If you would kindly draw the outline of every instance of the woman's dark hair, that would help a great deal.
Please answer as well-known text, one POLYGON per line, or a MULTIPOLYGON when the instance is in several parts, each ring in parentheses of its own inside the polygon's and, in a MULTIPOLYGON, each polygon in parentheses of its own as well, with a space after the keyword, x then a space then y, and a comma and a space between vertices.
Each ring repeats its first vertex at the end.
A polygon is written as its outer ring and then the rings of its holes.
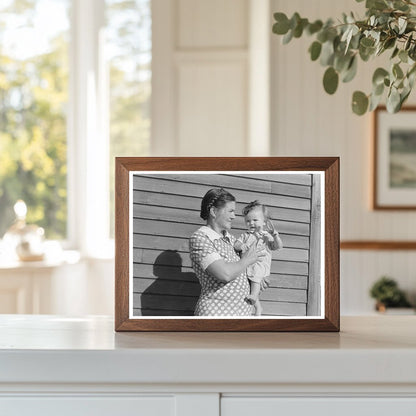
POLYGON ((213 188, 208 191, 203 198, 201 204, 200 217, 206 221, 209 217, 210 210, 212 207, 219 208, 223 207, 227 202, 235 201, 235 197, 229 192, 222 188, 213 188))

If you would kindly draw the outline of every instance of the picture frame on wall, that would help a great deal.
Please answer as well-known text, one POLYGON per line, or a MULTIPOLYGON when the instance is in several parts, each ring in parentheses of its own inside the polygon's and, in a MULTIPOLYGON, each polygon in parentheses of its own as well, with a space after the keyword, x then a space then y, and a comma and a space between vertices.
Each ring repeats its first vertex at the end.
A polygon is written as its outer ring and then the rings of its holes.
POLYGON ((374 165, 373 182, 373 210, 416 210, 416 107, 403 107, 399 113, 392 114, 388 113, 385 107, 379 107, 374 111, 373 118, 374 135, 373 144, 374 165))
POLYGON ((339 157, 248 157, 244 158, 116 157, 115 244, 115 331, 339 331, 339 157))

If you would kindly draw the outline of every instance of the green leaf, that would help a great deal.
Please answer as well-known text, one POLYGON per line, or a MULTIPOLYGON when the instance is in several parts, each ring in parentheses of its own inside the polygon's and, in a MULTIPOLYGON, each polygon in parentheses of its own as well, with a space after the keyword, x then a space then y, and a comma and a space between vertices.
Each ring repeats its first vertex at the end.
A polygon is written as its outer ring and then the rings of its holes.
POLYGON ((311 56, 311 60, 314 61, 318 59, 321 52, 322 46, 322 45, 320 42, 316 41, 314 41, 309 48, 309 51, 311 56))
POLYGON ((328 67, 324 74, 323 81, 323 85, 326 92, 331 95, 335 93, 337 89, 338 85, 339 76, 338 74, 333 67, 328 67))
POLYGON ((385 42, 383 44, 384 49, 388 49, 393 47, 396 43, 396 38, 394 37, 390 37, 392 38, 387 38, 385 42))
POLYGON ((344 74, 342 80, 345 83, 350 82, 355 76, 357 72, 357 59, 355 55, 351 58, 347 71, 344 74))
POLYGON ((322 48, 320 56, 320 64, 323 66, 333 65, 332 64, 334 60, 334 49, 333 42, 331 41, 326 41, 322 46, 322 48))
POLYGON ((363 37, 360 42, 360 45, 366 48, 370 48, 374 47, 375 43, 375 40, 373 38, 369 37, 363 37))
POLYGON ((283 37, 282 42, 284 45, 289 43, 292 40, 293 36, 293 30, 289 30, 283 37))
POLYGON ((389 74, 389 72, 383 68, 378 68, 374 71, 373 75, 372 80, 373 85, 376 86, 382 84, 384 84, 384 80, 389 74))
POLYGON ((297 38, 301 37, 303 32, 304 28, 306 28, 308 24, 308 20, 306 19, 299 19, 296 26, 293 30, 293 35, 296 39, 297 38))
POLYGON ((400 60, 404 63, 407 63, 408 61, 408 54, 406 50, 401 50, 398 55, 400 60))
POLYGON ((306 29, 306 32, 310 35, 311 35, 318 32, 322 29, 323 25, 323 22, 320 20, 316 20, 316 21, 310 24, 309 25, 306 29))
POLYGON ((359 49, 359 54, 361 58, 364 62, 367 62, 370 58, 370 57, 374 55, 375 51, 375 48, 369 48, 365 47, 360 44, 359 49))
POLYGON ((377 95, 371 94, 370 99, 369 105, 369 109, 368 109, 370 112, 376 109, 380 102, 382 97, 382 95, 377 95))
POLYGON ((365 7, 369 9, 383 10, 387 8, 388 6, 385 0, 367 0, 366 3, 365 7))
POLYGON ((356 91, 353 93, 352 102, 352 109, 355 114, 360 115, 364 115, 367 110, 369 103, 368 97, 362 92, 360 91, 356 91))
POLYGON ((274 14, 274 18, 276 22, 273 26, 273 33, 280 35, 282 35, 286 34, 289 30, 290 26, 289 25, 289 20, 285 14, 279 12, 274 14))
POLYGON ((401 16, 401 17, 398 18, 398 23, 399 33, 400 35, 404 33, 406 29, 407 25, 407 19, 401 16))
POLYGON ((373 95, 380 96, 383 94, 385 87, 384 83, 374 86, 373 87, 373 95))
POLYGON ((399 91, 396 88, 392 87, 390 93, 387 98, 386 105, 388 112, 392 113, 396 113, 400 108, 400 103, 401 99, 399 91))
POLYGON ((395 47, 393 52, 390 58, 390 59, 394 59, 398 54, 399 52, 399 48, 395 47))
POLYGON ((404 49, 407 50, 408 50, 410 46, 413 39, 413 33, 411 33, 408 37, 405 44, 404 49))
POLYGON ((411 92, 411 88, 408 88, 404 90, 403 91, 400 95, 400 106, 399 108, 400 110, 403 104, 407 99, 411 92))
POLYGON ((394 64, 392 68, 392 72, 395 78, 398 79, 402 79, 404 75, 404 74, 399 64, 394 64))
POLYGON ((408 5, 407 5, 401 0, 395 0, 393 3, 393 8, 394 8, 401 11, 407 11, 409 9, 408 5))

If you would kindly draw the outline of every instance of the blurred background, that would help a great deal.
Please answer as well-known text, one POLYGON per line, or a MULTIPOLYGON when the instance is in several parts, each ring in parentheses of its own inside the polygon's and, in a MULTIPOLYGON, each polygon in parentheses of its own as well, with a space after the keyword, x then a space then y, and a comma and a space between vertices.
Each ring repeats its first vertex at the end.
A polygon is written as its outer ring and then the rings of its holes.
MULTIPOLYGON (((364 15, 361 5, 352 0, 141 0, 2 0, 0 7, 0 236, 4 236, 0 246, 0 313, 114 314, 114 156, 339 156, 341 160, 341 241, 415 241, 416 211, 373 211, 371 207, 372 190, 372 115, 353 116, 350 105, 352 92, 357 89, 369 90, 376 62, 359 64, 358 75, 351 84, 343 84, 334 96, 327 95, 322 88, 323 67, 311 62, 307 52, 311 39, 303 37, 285 45, 271 32, 273 12, 298 13, 311 19, 334 17, 353 10, 364 15), (9 249, 16 231, 16 216, 22 224, 38 226, 24 230, 32 240, 45 239, 43 252, 33 253, 23 244, 19 257, 13 258, 9 249), (15 212, 14 207, 18 199, 25 202, 26 210, 15 212)), ((374 300, 368 295, 372 284, 383 275, 393 276, 414 304, 416 294, 416 262, 414 251, 351 249, 341 251, 341 314, 348 315, 374 313, 374 300)), ((416 102, 411 95, 408 103, 416 102)))

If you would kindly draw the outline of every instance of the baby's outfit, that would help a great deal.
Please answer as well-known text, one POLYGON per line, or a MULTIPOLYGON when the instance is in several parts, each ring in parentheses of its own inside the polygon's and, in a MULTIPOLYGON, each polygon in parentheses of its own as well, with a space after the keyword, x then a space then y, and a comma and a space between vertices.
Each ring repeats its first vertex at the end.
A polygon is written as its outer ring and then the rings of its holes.
POLYGON ((255 244, 258 249, 260 249, 260 253, 262 256, 255 263, 248 266, 247 269, 247 275, 248 279, 254 282, 259 283, 263 280, 263 278, 270 275, 271 264, 272 256, 269 245, 265 242, 260 234, 256 232, 245 232, 239 237, 237 241, 244 244, 249 247, 255 244))

